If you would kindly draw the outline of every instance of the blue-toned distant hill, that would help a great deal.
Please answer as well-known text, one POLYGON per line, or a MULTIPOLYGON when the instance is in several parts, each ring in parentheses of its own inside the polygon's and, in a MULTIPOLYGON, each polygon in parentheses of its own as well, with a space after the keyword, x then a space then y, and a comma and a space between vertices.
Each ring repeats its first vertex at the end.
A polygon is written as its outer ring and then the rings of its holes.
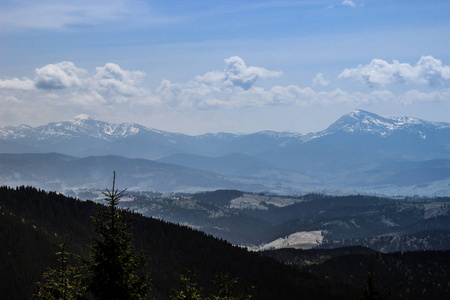
POLYGON ((116 156, 91 156, 84 158, 80 158, 54 153, 38 154, 0 154, 0 179, 1 185, 15 186, 26 185, 34 185, 40 188, 63 191, 69 189, 97 189, 102 186, 106 186, 108 182, 108 177, 114 170, 118 173, 124 185, 130 190, 151 191, 187 191, 212 190, 225 186, 231 188, 247 190, 262 190, 264 186, 248 183, 243 183, 215 173, 171 164, 160 163, 144 159, 132 159, 116 156))
MULTIPOLYGON (((47 153, 54 152, 77 157, 115 155, 130 158, 143 158, 217 173, 248 180, 253 184, 263 185, 267 191, 285 192, 318 191, 368 192, 389 194, 448 195, 450 191, 450 123, 431 122, 409 117, 384 117, 361 110, 356 110, 342 117, 323 131, 306 134, 266 131, 242 135, 227 133, 206 134, 195 136, 166 132, 131 123, 113 124, 97 120, 85 115, 78 116, 71 120, 34 127, 25 126, 0 128, 0 153, 47 153)), ((231 188, 225 185, 217 188, 231 188)))

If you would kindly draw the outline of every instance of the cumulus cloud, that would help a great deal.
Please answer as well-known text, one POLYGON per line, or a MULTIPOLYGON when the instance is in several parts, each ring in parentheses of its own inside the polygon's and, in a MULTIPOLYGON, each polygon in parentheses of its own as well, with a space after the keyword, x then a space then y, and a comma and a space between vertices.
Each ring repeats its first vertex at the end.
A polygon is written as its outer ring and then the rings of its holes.
POLYGON ((233 56, 225 60, 227 66, 224 73, 225 77, 225 81, 229 81, 235 86, 239 86, 246 90, 250 89, 255 83, 259 79, 271 77, 279 77, 281 74, 281 72, 274 71, 270 71, 264 68, 251 66, 247 67, 244 62, 241 58, 237 56, 233 56))
POLYGON ((219 87, 239 87, 245 90, 251 89, 258 80, 271 77, 279 77, 282 72, 274 71, 270 71, 264 68, 252 66, 247 67, 243 59, 237 56, 233 56, 225 60, 226 66, 224 72, 218 71, 209 72, 201 76, 198 76, 194 79, 199 83, 219 87))
POLYGON ((0 89, 22 90, 30 90, 34 89, 34 81, 30 79, 26 78, 21 79, 15 78, 11 79, 3 80, 0 79, 0 89))
POLYGON ((412 90, 408 91, 401 95, 396 98, 396 101, 401 104, 406 105, 421 103, 438 102, 449 102, 450 96, 450 88, 445 90, 429 92, 423 92, 416 90, 412 90))
POLYGON ((106 96, 111 96, 118 95, 127 97, 138 96, 142 94, 143 90, 137 87, 141 82, 146 73, 139 71, 129 71, 121 69, 119 65, 112 63, 108 63, 103 67, 97 67, 95 75, 93 76, 90 84, 92 89, 106 96))
MULTIPOLYGON (((86 70, 76 67, 74 63, 69 61, 64 61, 56 64, 49 64, 41 68, 35 70, 36 75, 33 81, 27 78, 19 79, 18 78, 3 80, 0 79, 0 89, 30 90, 36 88, 42 91, 50 91, 67 90, 66 95, 76 102, 87 104, 107 104, 134 101, 145 101, 144 97, 150 96, 150 92, 144 88, 140 87, 140 83, 146 74, 140 71, 130 71, 122 69, 119 65, 112 63, 107 63, 102 67, 97 67, 94 74, 91 77, 86 70)), ((154 98, 148 100, 154 103, 154 98)))
POLYGON ((350 69, 345 69, 337 78, 348 78, 355 79, 362 82, 371 87, 384 86, 391 84, 427 84, 431 86, 443 86, 450 84, 450 67, 442 64, 442 61, 431 56, 422 56, 418 62, 413 66, 408 63, 401 63, 395 60, 391 63, 380 59, 373 59, 369 65, 360 65, 356 68, 350 69))
POLYGON ((36 73, 35 84, 36 87, 42 89, 60 89, 72 87, 81 87, 83 84, 82 77, 87 73, 85 69, 77 68, 72 62, 64 61, 56 64, 50 64, 43 67, 35 70, 36 73))
MULTIPOLYGON (((163 80, 156 92, 161 101, 176 110, 193 109, 205 109, 228 108, 251 107, 269 105, 327 106, 342 103, 355 106, 367 104, 374 104, 396 102, 404 104, 428 101, 442 101, 449 92, 439 91, 431 93, 424 93, 412 92, 399 96, 387 90, 378 89, 370 93, 348 92, 338 89, 331 91, 316 91, 309 87, 301 87, 296 85, 284 86, 275 86, 268 90, 255 86, 254 82, 258 79, 273 76, 279 76, 280 72, 273 72, 259 67, 247 67, 242 59, 235 56, 226 60, 227 65, 224 71, 213 71, 197 77, 186 83, 174 83, 168 80, 163 80)), ((401 78, 405 81, 430 83, 447 78, 446 68, 440 62, 431 57, 424 57, 413 67, 406 64, 400 66, 396 63, 390 64, 380 60, 373 61, 371 65, 345 71, 338 77, 343 78, 350 78, 358 76, 367 83, 373 85, 377 84, 383 86, 401 78), (397 70, 404 68, 401 72, 397 70)), ((329 84, 322 73, 318 73, 312 82, 316 86, 325 86, 329 84)))
POLYGON ((322 73, 318 73, 313 80, 313 85, 316 86, 328 86, 330 82, 324 78, 324 77, 322 73))
MULTIPOLYGON (((399 95, 385 89, 375 89, 368 93, 356 92, 348 92, 341 89, 335 89, 331 91, 319 91, 312 88, 294 85, 266 88, 258 87, 256 83, 264 78, 279 77, 281 73, 254 66, 247 66, 240 57, 231 57, 225 60, 225 70, 209 72, 183 83, 175 83, 164 79, 154 93, 140 86, 146 73, 122 69, 118 64, 109 63, 97 68, 90 74, 86 71, 77 67, 71 62, 63 62, 44 66, 36 70, 35 81, 27 78, 0 79, 0 101, 5 107, 14 105, 18 110, 41 110, 41 107, 58 107, 58 109, 86 110, 123 109, 148 111, 149 108, 178 113, 182 111, 189 112, 250 107, 277 106, 324 107, 343 104, 354 107, 391 103, 405 105, 434 102, 450 102, 450 88, 444 87, 428 93, 414 89, 399 95)), ((344 71, 339 78, 356 78, 369 84, 383 86, 395 82, 409 82, 431 84, 447 84, 450 77, 448 67, 432 57, 424 57, 414 66, 395 62, 391 64, 380 60, 374 61, 369 65, 344 71)), ((324 86, 330 84, 322 73, 318 73, 313 80, 314 86, 324 86)))
POLYGON ((225 60, 226 66, 223 71, 213 71, 196 77, 187 83, 183 84, 173 83, 168 80, 163 80, 157 90, 157 95, 166 103, 173 107, 180 109, 191 107, 207 108, 208 107, 239 107, 253 105, 260 105, 264 100, 264 90, 255 86, 255 83, 260 79, 280 76, 281 72, 268 70, 262 67, 246 66, 245 61, 236 55, 225 60))
POLYGON ((369 97, 359 93, 349 93, 338 89, 328 92, 318 92, 309 87, 300 87, 296 85, 284 86, 275 86, 268 90, 255 87, 249 90, 239 89, 235 90, 229 89, 225 89, 221 90, 216 87, 208 87, 204 85, 188 86, 183 86, 164 80, 158 89, 157 94, 162 100, 173 108, 178 110, 191 109, 205 109, 232 108, 253 107, 271 105, 280 105, 289 106, 294 105, 307 107, 314 106, 327 106, 333 104, 342 103, 358 105, 371 102, 375 100, 375 93, 369 97))

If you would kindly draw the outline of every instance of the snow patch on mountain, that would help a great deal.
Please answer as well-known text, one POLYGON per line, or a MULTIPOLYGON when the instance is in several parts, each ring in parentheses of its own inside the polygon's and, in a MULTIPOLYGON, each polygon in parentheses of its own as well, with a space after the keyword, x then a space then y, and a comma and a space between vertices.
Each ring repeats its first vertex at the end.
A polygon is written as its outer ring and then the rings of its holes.
POLYGON ((432 131, 450 128, 450 123, 431 122, 411 117, 385 117, 361 110, 355 110, 343 116, 324 130, 319 132, 306 134, 291 132, 279 132, 267 130, 251 134, 213 133, 204 134, 192 137, 177 133, 171 133, 132 123, 125 123, 115 124, 97 120, 86 114, 80 114, 67 121, 51 123, 33 128, 24 124, 18 127, 10 127, 0 128, 0 139, 26 139, 35 140, 83 138, 93 138, 107 141, 111 141, 136 135, 143 132, 161 135, 173 144, 183 143, 190 138, 197 140, 213 140, 225 142, 233 141, 251 136, 272 139, 280 147, 286 147, 289 143, 297 141, 306 142, 339 132, 350 133, 364 133, 378 135, 384 138, 391 136, 393 133, 401 131, 416 135, 422 139, 426 139, 432 131))
POLYGON ((432 130, 450 128, 450 123, 436 122, 432 122, 410 117, 393 117, 381 116, 362 110, 355 110, 350 113, 343 116, 323 131, 306 135, 304 139, 305 142, 314 139, 339 132, 362 133, 376 134, 383 137, 387 137, 398 131, 405 131, 416 134, 422 139, 426 139, 426 135, 425 131, 432 130))

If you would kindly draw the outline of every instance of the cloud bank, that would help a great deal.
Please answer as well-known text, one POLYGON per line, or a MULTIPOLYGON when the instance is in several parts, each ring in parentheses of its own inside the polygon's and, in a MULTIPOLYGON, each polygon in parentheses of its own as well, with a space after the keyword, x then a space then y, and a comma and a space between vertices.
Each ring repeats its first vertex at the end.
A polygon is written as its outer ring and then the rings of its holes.
MULTIPOLYGON (((107 63, 103 66, 95 68, 93 74, 69 61, 51 64, 36 69, 34 79, 24 78, 0 79, 0 103, 6 106, 15 105, 29 108, 31 104, 41 107, 56 105, 73 109, 88 108, 100 110, 106 106, 113 108, 117 105, 124 109, 139 109, 144 111, 156 108, 167 111, 180 112, 275 106, 324 107, 343 104, 354 107, 392 103, 407 105, 418 103, 441 102, 450 100, 450 67, 443 65, 441 61, 430 56, 423 56, 414 66, 396 61, 390 63, 376 58, 368 65, 360 65, 356 68, 344 70, 338 77, 358 80, 369 86, 379 88, 365 92, 351 92, 336 88, 329 90, 319 91, 307 86, 292 85, 284 86, 278 85, 267 88, 258 87, 258 82, 268 78, 276 78, 282 76, 281 72, 255 66, 247 66, 242 58, 234 56, 225 59, 225 68, 221 71, 217 70, 193 77, 189 82, 175 83, 164 78, 156 90, 152 91, 142 86, 146 74, 138 70, 126 70, 113 63, 107 63), (386 88, 390 84, 418 85, 397 95, 386 88), (421 91, 420 86, 437 86, 432 92, 421 91)), ((322 88, 329 87, 330 83, 321 72, 313 78, 313 86, 322 88)))
POLYGON ((1 80, 0 81, 0 89, 17 90, 33 90, 35 85, 34 81, 27 78, 20 79, 16 78, 11 79, 1 80))
POLYGON ((346 69, 340 74, 338 78, 353 79, 360 81, 370 87, 383 87, 392 84, 414 84, 434 86, 450 86, 450 66, 443 65, 442 61, 431 56, 422 56, 418 62, 413 66, 408 63, 401 63, 395 60, 391 63, 380 59, 373 59, 369 65, 360 65, 356 68, 350 69, 346 69))

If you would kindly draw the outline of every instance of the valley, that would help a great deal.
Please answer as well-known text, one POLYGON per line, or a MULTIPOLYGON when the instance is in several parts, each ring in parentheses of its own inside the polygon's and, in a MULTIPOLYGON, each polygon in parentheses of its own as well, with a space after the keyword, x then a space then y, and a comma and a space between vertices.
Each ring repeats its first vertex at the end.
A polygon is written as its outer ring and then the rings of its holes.
MULTIPOLYGON (((333 248, 343 246, 363 245, 378 251, 387 252, 421 250, 443 250, 450 249, 450 245, 445 238, 450 235, 450 198, 419 198, 403 197, 391 198, 359 195, 347 196, 330 196, 319 194, 308 194, 301 196, 281 196, 259 193, 249 193, 236 190, 218 190, 192 194, 180 193, 130 192, 120 206, 147 216, 188 226, 226 240, 234 244, 256 250, 278 248, 333 248)), ((103 198, 100 191, 85 192, 71 195, 84 199, 90 199, 101 203, 103 198)))
POLYGON ((93 189, 104 185, 104 178, 114 170, 121 174, 124 184, 134 191, 147 190, 162 192, 192 192, 221 189, 235 189, 253 192, 267 192, 284 195, 306 194, 315 192, 334 195, 359 194, 386 196, 446 196, 450 194, 450 124, 433 122, 407 117, 385 117, 361 110, 355 110, 343 116, 323 131, 306 134, 266 131, 249 134, 213 133, 194 136, 166 132, 132 123, 112 124, 83 115, 67 121, 51 123, 36 127, 25 126, 0 128, 0 180, 5 184, 13 186, 23 184, 54 190, 85 188, 93 189), (29 165, 27 169, 21 168, 25 164, 29 165), (66 170, 72 170, 69 175, 66 170))

